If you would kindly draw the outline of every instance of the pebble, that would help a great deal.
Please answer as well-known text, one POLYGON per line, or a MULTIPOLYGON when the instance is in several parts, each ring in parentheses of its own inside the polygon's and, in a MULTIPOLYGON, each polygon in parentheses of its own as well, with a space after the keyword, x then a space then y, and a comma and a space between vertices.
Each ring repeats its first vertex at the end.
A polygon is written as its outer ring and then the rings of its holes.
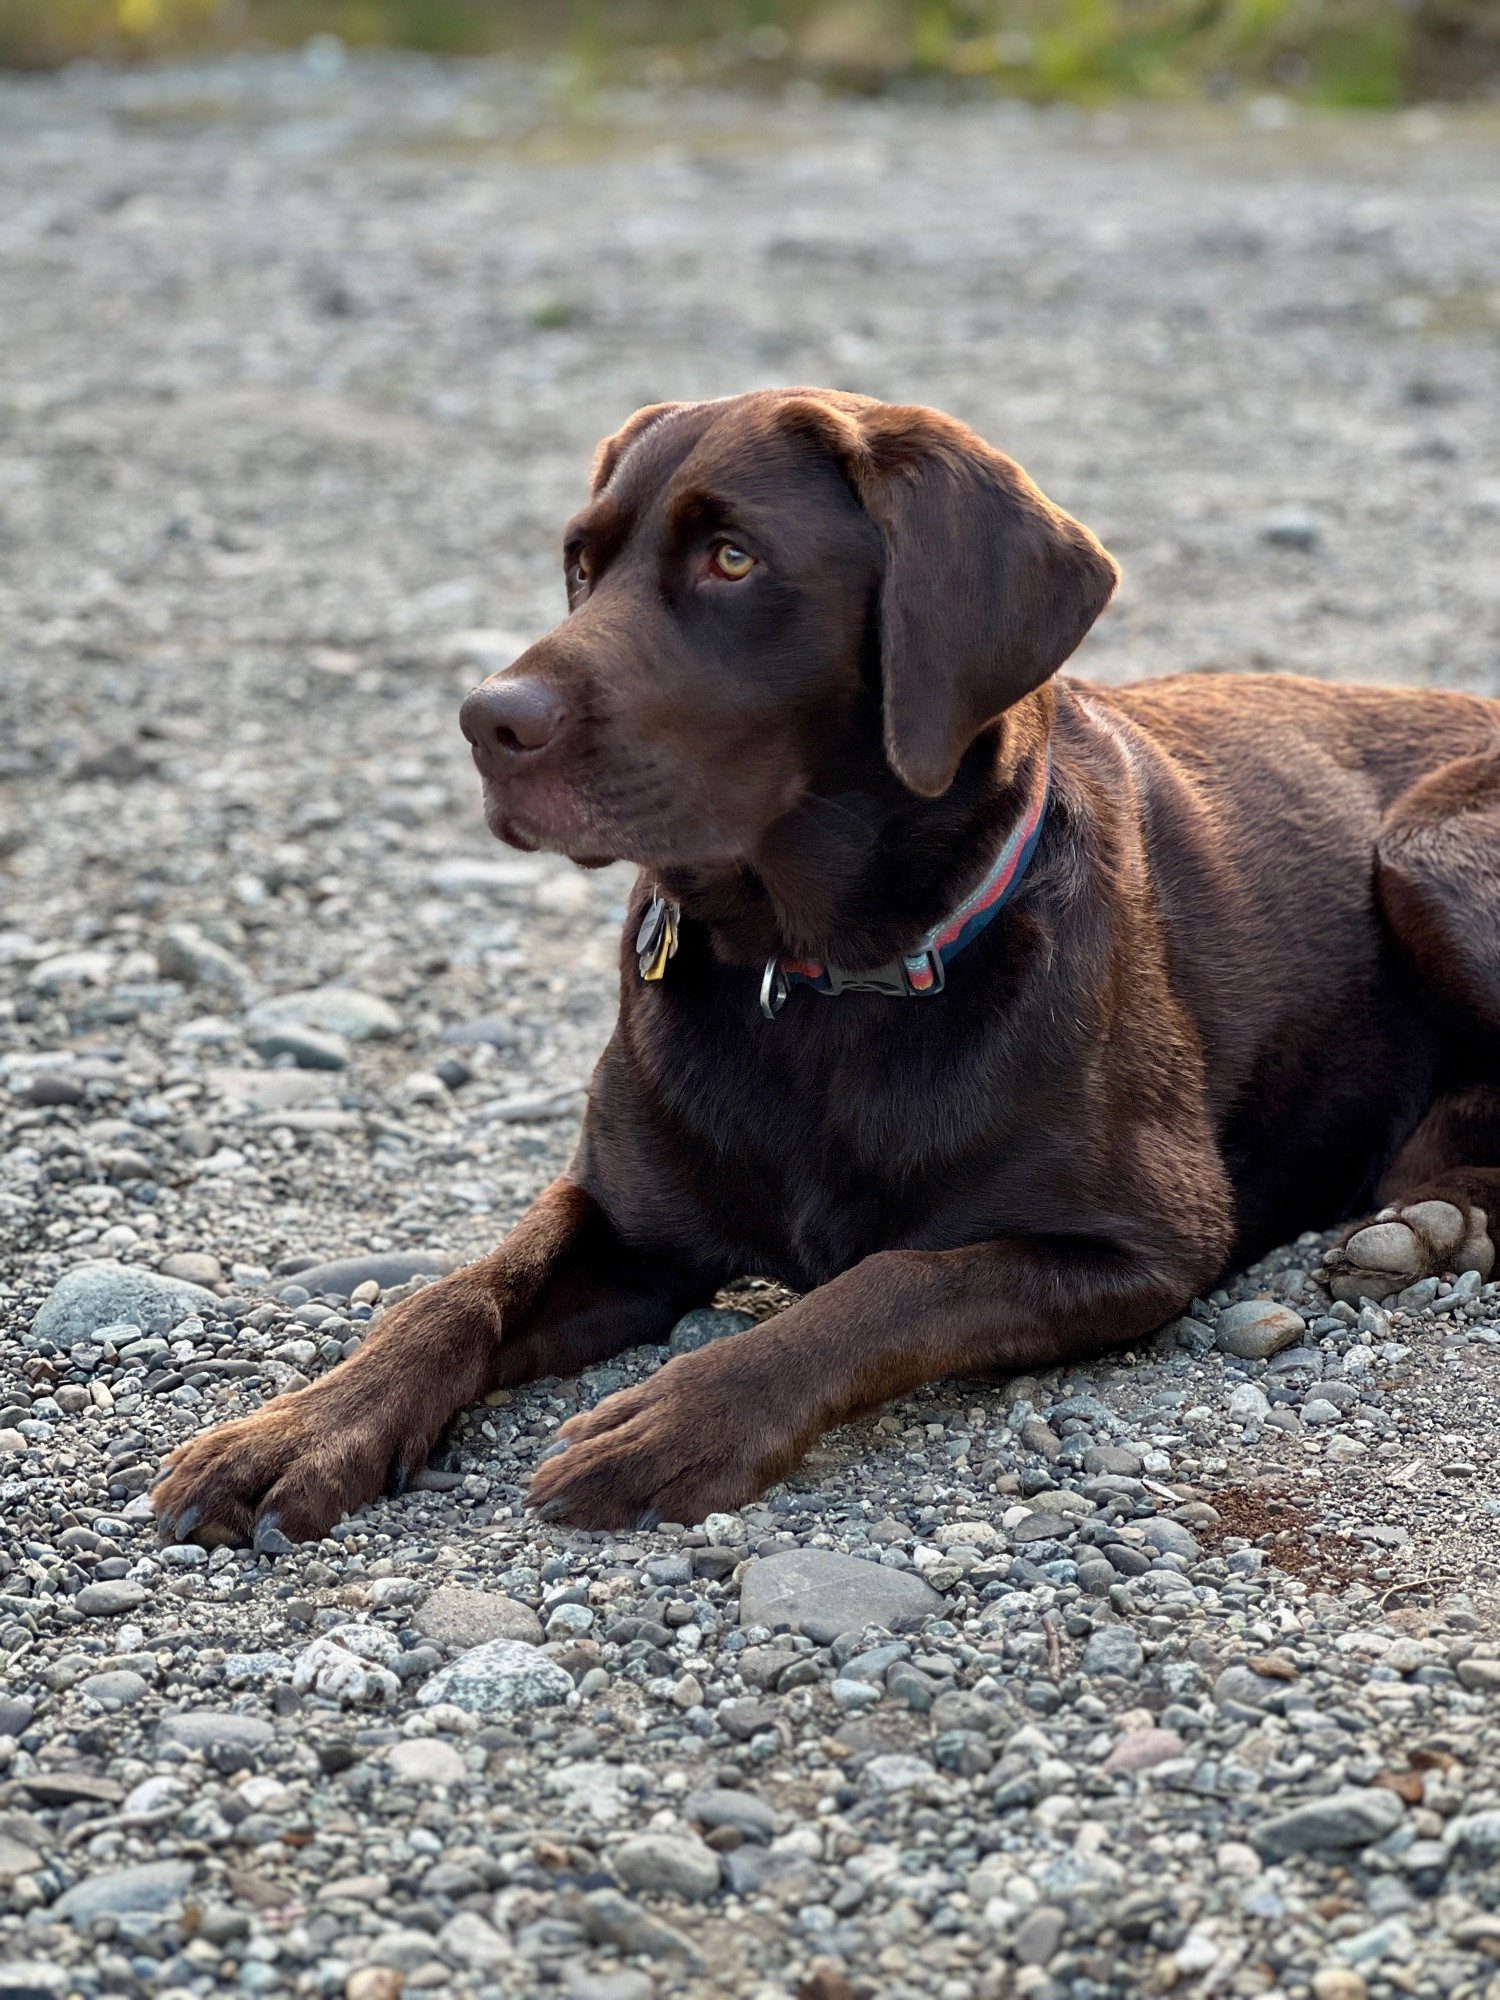
POLYGON ((541 1620, 528 1605, 500 1593, 480 1591, 457 1585, 443 1585, 426 1597, 416 1611, 412 1622, 417 1631, 447 1648, 474 1648, 497 1639, 538 1647, 544 1638, 541 1620))
POLYGON ((656 1990, 655 1983, 647 1972, 636 1969, 626 1969, 608 1972, 593 1972, 583 1966, 574 1964, 563 1967, 567 2000, 653 2000, 656 1990))
POLYGON ((747 1330, 757 1323, 751 1314, 723 1308, 701 1308, 687 1314, 673 1326, 669 1341, 670 1352, 675 1355, 696 1351, 715 1340, 747 1330))
POLYGON ((894 1618, 938 1615, 943 1601, 937 1592, 916 1575, 826 1550, 800 1547, 750 1562, 740 1583, 741 1623, 773 1627, 784 1623, 826 1643, 843 1631, 858 1631, 869 1624, 889 1628, 894 1618))
POLYGON ((208 1709, 198 1709, 169 1713, 161 1718, 159 1736, 162 1743, 175 1743, 185 1748, 207 1751, 229 1748, 257 1751, 274 1741, 276 1731, 270 1722, 259 1716, 208 1709))
POLYGON ((250 1045, 268 1061, 288 1055, 299 1069, 314 1071, 341 1071, 348 1067, 350 1060, 350 1045, 345 1037, 292 1020, 249 1027, 247 1035, 250 1045))
POLYGON ((1121 1737, 1106 1757, 1101 1768, 1105 1773, 1144 1771, 1182 1755, 1186 1747, 1184 1740, 1175 1730, 1150 1727, 1133 1729, 1121 1737))
POLYGON ((1259 1299, 1226 1307, 1219 1315, 1214 1337, 1220 1350, 1243 1359, 1263 1360, 1302 1339, 1306 1331, 1306 1324, 1299 1314, 1289 1308, 1259 1299))
POLYGON ((142 1584, 126 1578, 90 1583, 79 1590, 73 1601, 76 1609, 85 1615, 93 1617, 114 1616, 139 1610, 148 1600, 148 1592, 142 1584))
POLYGON ((436 1738, 420 1737, 392 1745, 385 1755, 392 1773, 399 1780, 447 1786, 464 1781, 469 1773, 461 1753, 452 1745, 436 1738))
POLYGON ((79 1685, 83 1694, 98 1702, 129 1705, 139 1701, 149 1692, 149 1684, 143 1676, 132 1670, 105 1672, 86 1677, 79 1685))
POLYGON ((283 994, 257 1003, 246 1015, 247 1028, 255 1031, 293 1027, 319 1030, 350 1043, 389 1039, 403 1033, 402 1015, 387 1001, 354 988, 326 987, 283 994))
POLYGON ((167 1911, 184 1897, 196 1873, 192 1861, 161 1860, 90 1875, 62 1894, 52 1906, 49 1915, 56 1920, 65 1919, 84 1929, 96 1918, 105 1914, 116 1916, 167 1911))
POLYGON ((480 1715, 507 1715, 563 1703, 573 1691, 573 1682, 567 1672, 526 1643, 498 1638, 468 1650, 422 1685, 418 1699, 424 1706, 445 1702, 480 1715))
POLYGON ((1128 1624, 1102 1626, 1090 1636, 1086 1643, 1080 1664, 1083 1674, 1093 1676, 1111 1674, 1133 1679, 1138 1675, 1144 1662, 1144 1653, 1139 1638, 1128 1624))
POLYGON ((623 1841, 611 1851, 611 1864, 625 1886, 636 1891, 672 1894, 694 1901, 702 1901, 719 1889, 720 1871, 717 1854, 696 1836, 646 1832, 623 1841))
POLYGON ((1310 1800, 1252 1825, 1248 1837, 1263 1855, 1275 1859, 1315 1849, 1364 1847, 1391 1834, 1406 1816, 1402 1801, 1394 1792, 1381 1789, 1344 1788, 1327 1797, 1310 1800))

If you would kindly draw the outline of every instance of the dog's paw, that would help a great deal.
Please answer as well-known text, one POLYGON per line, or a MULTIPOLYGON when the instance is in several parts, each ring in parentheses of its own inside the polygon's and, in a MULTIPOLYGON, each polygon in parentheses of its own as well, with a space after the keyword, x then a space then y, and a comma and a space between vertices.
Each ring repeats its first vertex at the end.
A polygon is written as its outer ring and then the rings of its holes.
POLYGON ((644 1529, 664 1520, 692 1525, 716 1510, 733 1510, 756 1495, 786 1468, 774 1462, 784 1458, 754 1419, 731 1413, 721 1392, 713 1357, 708 1351, 678 1357, 644 1384, 608 1397, 593 1409, 569 1420, 532 1478, 526 1503, 547 1518, 596 1529, 644 1529))
POLYGON ((1475 1270, 1486 1280, 1495 1266, 1495 1247, 1488 1233, 1488 1217, 1483 1209, 1460 1207, 1442 1199, 1431 1199, 1384 1210, 1372 1221, 1354 1229, 1328 1259, 1328 1281, 1334 1297, 1355 1305, 1362 1297, 1382 1301, 1427 1277, 1475 1270))
POLYGON ((312 1388, 279 1398, 259 1413, 218 1426, 172 1453, 152 1496, 160 1539, 205 1545, 250 1545, 263 1554, 285 1553, 297 1542, 321 1538, 335 1522, 386 1489, 398 1447, 387 1415, 351 1406, 352 1398, 335 1392, 336 1376, 312 1388))

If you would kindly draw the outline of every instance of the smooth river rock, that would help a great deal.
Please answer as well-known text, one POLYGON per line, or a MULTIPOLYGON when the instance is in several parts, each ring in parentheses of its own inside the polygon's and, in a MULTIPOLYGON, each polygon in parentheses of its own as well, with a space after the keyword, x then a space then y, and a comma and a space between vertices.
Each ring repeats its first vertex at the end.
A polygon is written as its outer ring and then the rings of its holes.
POLYGON ((945 1600, 913 1572, 898 1570, 832 1551, 796 1547, 749 1563, 741 1582, 740 1617, 742 1626, 785 1624, 823 1644, 840 1634, 871 1624, 890 1629, 895 1618, 940 1615, 945 1600))
POLYGON ((1291 1309, 1266 1300, 1252 1300, 1226 1307, 1220 1315, 1215 1332, 1215 1341, 1220 1350, 1244 1359, 1264 1359, 1304 1337, 1306 1325, 1301 1316, 1291 1309))
POLYGON ((218 1315, 218 1295, 199 1285, 168 1277, 135 1265, 122 1265, 110 1260, 92 1260, 64 1273, 39 1309, 25 1338, 32 1344, 46 1340, 66 1349, 85 1339, 97 1329, 126 1322, 139 1326, 146 1333, 166 1333, 192 1314, 218 1315))
POLYGON ((66 1919, 83 1927, 102 1915, 151 1914, 165 1912, 185 1894, 193 1879, 194 1865, 191 1861, 163 1860, 87 1876, 58 1898, 47 1913, 52 1920, 66 1919))

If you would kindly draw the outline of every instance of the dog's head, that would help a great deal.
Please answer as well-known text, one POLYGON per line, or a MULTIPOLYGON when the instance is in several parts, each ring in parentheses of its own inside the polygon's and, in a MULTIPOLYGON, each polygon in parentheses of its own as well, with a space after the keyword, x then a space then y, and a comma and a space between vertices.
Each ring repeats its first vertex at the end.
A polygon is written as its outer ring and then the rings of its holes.
POLYGON ((486 817, 497 836, 520 847, 556 849, 588 864, 621 857, 660 868, 752 867, 769 830, 855 757, 873 758, 909 795, 942 796, 975 740, 1070 656, 1108 601, 1118 575, 1092 535, 1040 494, 1021 469, 954 420, 932 411, 820 390, 789 390, 642 409, 597 452, 590 500, 567 528, 564 549, 570 612, 561 625, 467 697, 461 719, 484 781, 486 817))

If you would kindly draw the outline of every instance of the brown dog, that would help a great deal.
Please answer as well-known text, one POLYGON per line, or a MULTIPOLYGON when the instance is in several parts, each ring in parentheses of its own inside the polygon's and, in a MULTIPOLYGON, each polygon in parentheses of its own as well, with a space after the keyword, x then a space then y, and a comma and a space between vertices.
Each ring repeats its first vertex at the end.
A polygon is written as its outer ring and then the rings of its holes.
POLYGON ((808 1295, 777 1318, 683 1357, 568 1423, 530 1492, 551 1514, 600 1527, 698 1520, 785 1475, 822 1431, 937 1377, 1043 1366, 1128 1343, 1174 1314, 1232 1261, 1380 1202, 1399 1205, 1398 1225, 1353 1237, 1348 1287, 1380 1295, 1431 1271, 1490 1267, 1486 1219, 1500 1204, 1500 703, 1453 694, 1325 686, 1295 679, 1175 679, 1116 693, 1053 677, 1109 599, 1117 572, 1098 544, 981 440, 942 415, 818 390, 642 410, 598 454, 591 498, 565 536, 570 616, 463 706, 493 831, 514 845, 642 866, 622 955, 620 1020, 596 1071, 577 1156, 493 1255, 398 1307, 330 1376, 182 1449, 157 1495, 163 1533, 209 1541, 309 1537, 415 1470, 456 1410, 494 1387, 576 1370, 667 1329, 736 1274, 765 1273, 808 1295))

